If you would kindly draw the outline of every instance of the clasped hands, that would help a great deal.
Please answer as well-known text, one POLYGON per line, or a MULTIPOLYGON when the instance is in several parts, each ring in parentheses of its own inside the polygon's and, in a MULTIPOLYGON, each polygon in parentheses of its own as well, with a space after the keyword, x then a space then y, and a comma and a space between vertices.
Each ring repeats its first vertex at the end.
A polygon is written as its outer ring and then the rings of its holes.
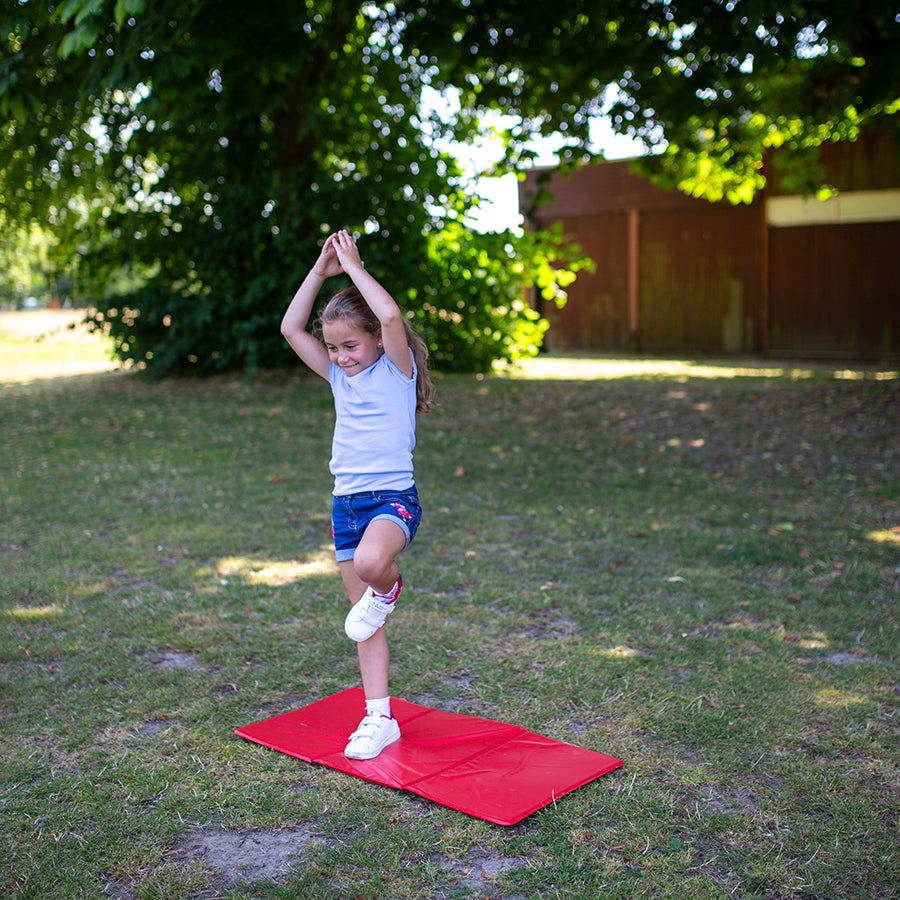
POLYGON ((354 239, 347 230, 343 229, 330 235, 326 240, 315 268, 318 273, 324 277, 328 277, 344 273, 356 268, 365 268, 354 239))

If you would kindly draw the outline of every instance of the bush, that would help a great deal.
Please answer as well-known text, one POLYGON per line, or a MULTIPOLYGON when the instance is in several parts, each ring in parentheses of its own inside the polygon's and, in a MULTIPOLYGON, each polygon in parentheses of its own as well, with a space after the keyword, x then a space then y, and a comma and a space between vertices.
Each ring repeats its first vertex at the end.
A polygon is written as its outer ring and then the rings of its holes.
MULTIPOLYGON (((558 231, 516 236, 509 233, 480 234, 455 223, 418 237, 425 249, 418 249, 412 236, 406 248, 382 246, 377 238, 360 240, 368 268, 384 282, 429 344, 435 369, 486 372, 496 360, 513 361, 537 354, 548 324, 531 307, 528 296, 534 287, 561 305, 565 299, 564 289, 589 262, 558 231)), ((280 320, 295 288, 305 275, 304 267, 281 254, 286 242, 262 241, 250 245, 230 272, 218 258, 215 265, 217 284, 200 269, 202 261, 193 260, 193 279, 176 281, 164 268, 128 296, 110 299, 93 321, 110 332, 119 359, 139 365, 155 377, 190 374, 209 375, 235 371, 254 372, 291 363, 294 357, 280 334, 280 320)), ((319 250, 310 239, 301 255, 311 261, 319 250)))

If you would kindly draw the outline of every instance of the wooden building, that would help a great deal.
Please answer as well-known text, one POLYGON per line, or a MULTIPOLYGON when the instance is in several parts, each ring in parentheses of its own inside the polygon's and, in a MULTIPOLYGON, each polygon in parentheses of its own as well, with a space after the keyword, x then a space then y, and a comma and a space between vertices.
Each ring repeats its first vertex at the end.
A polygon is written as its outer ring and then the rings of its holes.
POLYGON ((820 159, 828 181, 840 190, 836 197, 823 201, 790 194, 770 177, 770 187, 750 204, 712 203, 658 187, 630 170, 628 161, 605 162, 575 170, 567 176, 554 173, 547 184, 540 185, 535 171, 519 187, 519 204, 530 226, 540 228, 558 222, 596 264, 595 273, 580 273, 562 310, 548 303, 541 311, 551 323, 545 344, 552 350, 576 349, 688 354, 741 354, 884 357, 900 355, 900 278, 896 268, 900 254, 900 167, 895 133, 825 147, 820 159), (543 186, 554 200, 532 210, 533 198, 543 186))

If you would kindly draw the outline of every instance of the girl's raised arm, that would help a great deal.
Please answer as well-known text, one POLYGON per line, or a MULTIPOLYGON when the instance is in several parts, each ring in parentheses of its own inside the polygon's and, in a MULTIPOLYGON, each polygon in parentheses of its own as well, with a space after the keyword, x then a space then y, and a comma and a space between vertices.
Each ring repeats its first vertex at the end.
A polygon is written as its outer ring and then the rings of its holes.
POLYGON ((382 340, 385 353, 392 363, 408 377, 412 377, 413 369, 413 361, 404 324, 402 311, 389 293, 364 267, 354 240, 345 229, 334 234, 334 246, 342 269, 350 277, 381 324, 382 340))
POLYGON ((328 351, 320 341, 306 330, 316 297, 324 282, 330 276, 340 274, 342 270, 335 247, 334 234, 327 239, 318 259, 295 294, 283 318, 281 325, 281 332, 292 348, 308 367, 317 374, 328 380, 330 363, 328 351))

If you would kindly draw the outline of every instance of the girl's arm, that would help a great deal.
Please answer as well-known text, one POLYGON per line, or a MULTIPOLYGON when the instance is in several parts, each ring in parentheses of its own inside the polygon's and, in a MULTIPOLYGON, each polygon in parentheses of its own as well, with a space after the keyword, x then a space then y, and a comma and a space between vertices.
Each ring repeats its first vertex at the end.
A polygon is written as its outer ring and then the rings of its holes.
POLYGON ((317 261, 304 280, 291 302, 282 320, 281 331, 291 347, 313 372, 328 380, 330 364, 328 352, 322 343, 306 330, 316 297, 324 281, 330 276, 340 274, 342 270, 334 244, 334 235, 328 237, 317 261))
POLYGON ((350 277, 381 324, 382 340, 385 353, 390 361, 408 377, 412 377, 413 363, 403 319, 403 313, 392 297, 378 281, 365 270, 355 242, 346 230, 341 230, 334 235, 334 246, 342 269, 350 277))

